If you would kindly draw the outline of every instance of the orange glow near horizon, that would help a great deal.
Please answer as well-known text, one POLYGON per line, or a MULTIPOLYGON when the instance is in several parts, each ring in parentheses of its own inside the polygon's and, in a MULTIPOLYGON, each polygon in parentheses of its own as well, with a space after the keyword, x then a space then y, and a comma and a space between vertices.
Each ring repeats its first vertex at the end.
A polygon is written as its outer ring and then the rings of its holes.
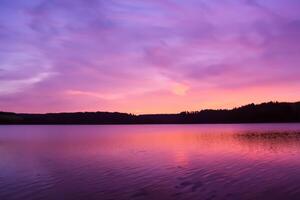
POLYGON ((0 111, 35 113, 58 112, 101 111, 122 112, 139 114, 144 113, 177 113, 183 111, 197 111, 203 109, 233 108, 247 104, 274 101, 294 102, 300 100, 300 52, 299 3, 289 0, 282 2, 277 0, 271 1, 219 1, 167 1, 157 0, 148 2, 138 1, 100 1, 62 1, 63 3, 29 0, 25 2, 9 1, 0 6, 0 86, 0 111), (272 13, 281 13, 279 17, 272 13))

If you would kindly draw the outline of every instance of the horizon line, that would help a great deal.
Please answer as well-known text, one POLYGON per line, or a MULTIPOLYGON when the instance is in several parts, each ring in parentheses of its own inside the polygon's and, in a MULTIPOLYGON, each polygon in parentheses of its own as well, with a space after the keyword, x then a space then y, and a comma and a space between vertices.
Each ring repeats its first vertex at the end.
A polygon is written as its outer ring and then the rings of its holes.
POLYGON ((190 111, 185 110, 175 113, 143 113, 137 114, 129 112, 111 111, 102 111, 98 110, 94 111, 77 111, 63 112, 65 111, 59 112, 44 112, 46 113, 30 112, 26 113, 22 112, 17 112, 0 110, 0 112, 4 113, 23 114, 41 115, 50 114, 65 114, 84 113, 98 113, 96 112, 105 113, 118 113, 132 115, 136 116, 149 115, 171 115, 178 114, 186 112, 188 113, 199 112, 207 110, 231 110, 239 108, 250 105, 258 105, 272 103, 276 103, 280 104, 289 103, 293 104, 294 103, 300 103, 300 100, 298 101, 291 102, 287 101, 271 101, 256 103, 251 102, 253 103, 244 104, 237 106, 229 108, 220 108, 214 109, 210 108, 206 108, 198 110, 190 111))

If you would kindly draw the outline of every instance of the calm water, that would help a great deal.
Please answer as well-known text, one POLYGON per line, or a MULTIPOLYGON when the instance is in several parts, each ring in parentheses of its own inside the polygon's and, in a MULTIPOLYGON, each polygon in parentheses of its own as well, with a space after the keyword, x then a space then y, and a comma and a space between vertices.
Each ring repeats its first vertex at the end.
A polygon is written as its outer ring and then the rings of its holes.
POLYGON ((110 126, 0 126, 0 200, 33 200, 37 199, 54 200, 87 200, 91 199, 100 200, 113 199, 117 200, 128 199, 197 199, 201 200, 212 199, 300 199, 300 124, 263 124, 259 125, 204 125, 110 126))

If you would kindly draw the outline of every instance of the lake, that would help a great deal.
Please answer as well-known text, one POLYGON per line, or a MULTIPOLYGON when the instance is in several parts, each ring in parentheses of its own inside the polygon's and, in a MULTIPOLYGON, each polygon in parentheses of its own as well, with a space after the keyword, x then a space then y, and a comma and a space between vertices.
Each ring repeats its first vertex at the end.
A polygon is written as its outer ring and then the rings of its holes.
POLYGON ((195 199, 199 200, 228 199, 300 199, 300 124, 234 124, 230 125, 128 125, 112 126, 108 125, 100 126, 0 126, 0 200, 86 200, 161 199, 165 200, 172 199, 195 199))

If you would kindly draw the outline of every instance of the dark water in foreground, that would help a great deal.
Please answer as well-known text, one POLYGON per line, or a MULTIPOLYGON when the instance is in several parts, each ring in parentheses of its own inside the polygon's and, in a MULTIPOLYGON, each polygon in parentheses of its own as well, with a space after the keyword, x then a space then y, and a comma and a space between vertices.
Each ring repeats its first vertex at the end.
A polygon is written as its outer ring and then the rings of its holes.
POLYGON ((113 199, 117 200, 128 199, 197 199, 201 200, 216 199, 300 199, 300 124, 263 124, 259 125, 205 125, 109 126, 0 126, 0 200, 33 200, 37 199, 54 200, 87 200, 91 199, 100 200, 113 199))

